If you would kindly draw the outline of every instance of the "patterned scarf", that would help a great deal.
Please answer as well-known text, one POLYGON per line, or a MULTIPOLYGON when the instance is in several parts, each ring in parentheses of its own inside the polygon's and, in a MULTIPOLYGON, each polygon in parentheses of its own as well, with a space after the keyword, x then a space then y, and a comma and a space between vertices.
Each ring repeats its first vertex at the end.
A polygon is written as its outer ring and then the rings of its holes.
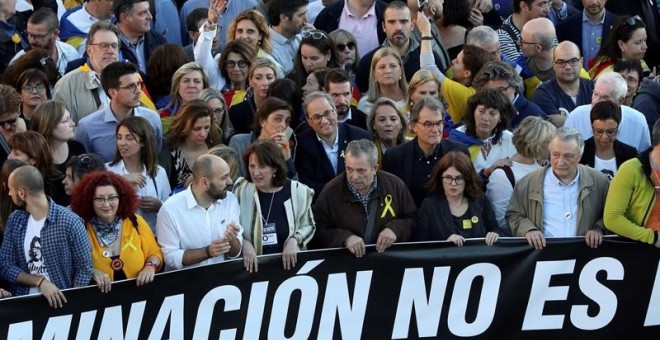
POLYGON ((117 239, 120 229, 120 220, 118 216, 110 223, 105 223, 98 220, 96 216, 93 216, 91 222, 93 227, 95 231, 100 244, 102 247, 106 247, 113 243, 117 239))

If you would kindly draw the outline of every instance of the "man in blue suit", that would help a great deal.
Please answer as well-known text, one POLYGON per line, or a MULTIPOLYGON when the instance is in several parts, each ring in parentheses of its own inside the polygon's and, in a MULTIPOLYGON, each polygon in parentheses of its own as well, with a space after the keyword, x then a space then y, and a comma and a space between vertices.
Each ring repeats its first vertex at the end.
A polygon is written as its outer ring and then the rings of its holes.
POLYGON ((311 93, 306 96, 304 104, 307 122, 311 128, 297 134, 297 143, 295 159, 295 165, 300 181, 314 190, 314 201, 326 184, 345 169, 344 160, 344 152, 347 145, 351 140, 366 139, 371 139, 370 134, 365 130, 343 123, 337 123, 337 111, 331 96, 324 92, 317 91, 311 93))
POLYGON ((557 26, 556 30, 558 40, 561 41, 567 40, 573 42, 580 48, 583 59, 583 67, 588 70, 590 61, 596 57, 601 46, 607 39, 609 35, 611 27, 616 15, 605 9, 606 0, 581 0, 584 8, 581 12, 571 16, 557 26))

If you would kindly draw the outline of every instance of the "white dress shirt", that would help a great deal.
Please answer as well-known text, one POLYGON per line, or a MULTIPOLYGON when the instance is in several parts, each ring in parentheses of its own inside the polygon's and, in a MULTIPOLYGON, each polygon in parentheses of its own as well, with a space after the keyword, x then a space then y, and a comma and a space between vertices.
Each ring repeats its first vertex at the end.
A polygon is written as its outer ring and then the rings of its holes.
MULTIPOLYGON (((223 237, 227 225, 233 222, 239 224, 240 207, 236 196, 231 192, 227 192, 225 199, 217 200, 206 209, 198 204, 192 192, 192 185, 185 190, 174 195, 165 202, 158 213, 157 222, 157 239, 163 251, 166 271, 180 269, 184 267, 182 263, 184 251, 206 247, 214 241, 223 237)), ((224 254, 186 267, 193 267, 223 262, 228 258, 224 254)), ((243 229, 241 226, 237 237, 242 247, 243 237, 243 229)))
POLYGON ((579 184, 579 172, 571 183, 567 185, 562 183, 556 176, 550 167, 548 167, 545 174, 543 184, 543 232, 545 237, 573 237, 577 235, 578 194, 579 184))

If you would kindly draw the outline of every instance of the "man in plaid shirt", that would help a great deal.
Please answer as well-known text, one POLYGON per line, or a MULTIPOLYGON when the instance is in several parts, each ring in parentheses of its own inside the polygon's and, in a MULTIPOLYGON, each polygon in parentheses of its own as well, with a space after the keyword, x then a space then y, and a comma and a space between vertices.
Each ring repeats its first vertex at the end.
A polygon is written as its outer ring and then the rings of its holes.
POLYGON ((4 240, 0 252, 0 276, 11 284, 11 291, 14 296, 42 293, 51 307, 59 308, 67 301, 60 289, 85 286, 89 284, 92 276, 91 246, 82 219, 65 208, 58 205, 45 195, 43 178, 36 167, 28 165, 14 170, 8 178, 9 195, 16 206, 25 210, 16 210, 10 215, 5 228, 4 240))

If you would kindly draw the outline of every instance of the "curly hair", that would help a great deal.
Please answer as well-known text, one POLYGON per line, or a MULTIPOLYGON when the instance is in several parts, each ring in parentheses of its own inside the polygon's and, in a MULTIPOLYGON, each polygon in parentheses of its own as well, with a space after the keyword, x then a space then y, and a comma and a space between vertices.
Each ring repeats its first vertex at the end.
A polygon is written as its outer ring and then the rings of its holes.
POLYGON ((516 112, 514 107, 501 91, 497 89, 488 88, 484 88, 475 93, 468 101, 466 110, 463 118, 466 128, 466 134, 473 137, 477 137, 475 117, 475 112, 478 106, 482 105, 486 108, 491 108, 499 111, 500 119, 493 132, 495 136, 493 139, 493 143, 498 143, 504 130, 508 128, 510 119, 516 112))
POLYGON ((15 114, 20 112, 21 100, 20 94, 16 91, 14 87, 8 85, 0 84, 0 117, 11 114, 15 114))
POLYGON ((262 39, 258 42, 258 46, 266 53, 272 53, 272 46, 269 28, 265 18, 259 11, 252 9, 248 9, 238 14, 232 21, 228 27, 227 32, 227 41, 235 41, 236 27, 240 21, 247 20, 251 21, 256 27, 262 37, 262 39))
POLYGON ((99 170, 86 174, 76 186, 72 195, 71 202, 72 211, 82 217, 86 222, 91 220, 95 216, 94 207, 94 198, 97 187, 104 186, 113 186, 117 192, 120 199, 117 212, 117 217, 124 219, 128 218, 134 215, 138 207, 138 198, 133 185, 121 176, 111 172, 103 170, 99 170))
POLYGON ((465 181, 465 187, 463 195, 469 199, 475 199, 483 195, 482 184, 482 180, 475 170, 471 159, 464 153, 457 151, 451 151, 444 155, 435 166, 432 172, 431 177, 426 186, 430 193, 444 195, 443 182, 443 178, 442 177, 445 171, 451 167, 454 167, 463 177, 465 181))

